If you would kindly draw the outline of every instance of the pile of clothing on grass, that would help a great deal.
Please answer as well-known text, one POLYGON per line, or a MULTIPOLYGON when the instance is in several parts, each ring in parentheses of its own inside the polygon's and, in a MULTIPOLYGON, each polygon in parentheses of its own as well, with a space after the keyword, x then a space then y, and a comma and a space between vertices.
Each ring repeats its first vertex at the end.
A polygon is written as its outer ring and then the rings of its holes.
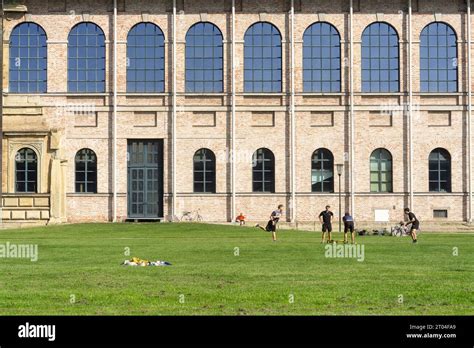
POLYGON ((129 260, 125 260, 122 264, 122 265, 131 266, 170 266, 171 264, 170 262, 164 261, 156 260, 158 261, 151 261, 143 259, 141 259, 137 257, 134 257, 129 260))

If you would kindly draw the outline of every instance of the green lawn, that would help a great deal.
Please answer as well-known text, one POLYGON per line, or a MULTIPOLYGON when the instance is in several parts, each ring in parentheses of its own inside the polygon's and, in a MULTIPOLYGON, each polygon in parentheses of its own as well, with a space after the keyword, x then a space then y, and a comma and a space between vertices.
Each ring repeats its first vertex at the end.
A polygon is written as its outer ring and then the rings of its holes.
POLYGON ((0 258, 0 315, 349 315, 353 314, 424 315, 474 315, 474 234, 432 234, 425 232, 420 236, 418 245, 411 245, 409 238, 367 236, 358 238, 357 242, 365 247, 365 258, 362 263, 352 258, 325 258, 325 245, 320 244, 320 233, 287 230, 279 232, 279 242, 272 243, 270 235, 254 228, 198 224, 80 224, 0 231, 0 243, 38 244, 39 258, 37 262, 24 259, 0 258), (126 248, 130 248, 131 255, 143 258, 167 260, 174 265, 169 267, 131 267, 121 266, 126 248), (458 248, 459 256, 453 256, 453 247, 458 248), (235 257, 236 246, 241 254, 235 257))

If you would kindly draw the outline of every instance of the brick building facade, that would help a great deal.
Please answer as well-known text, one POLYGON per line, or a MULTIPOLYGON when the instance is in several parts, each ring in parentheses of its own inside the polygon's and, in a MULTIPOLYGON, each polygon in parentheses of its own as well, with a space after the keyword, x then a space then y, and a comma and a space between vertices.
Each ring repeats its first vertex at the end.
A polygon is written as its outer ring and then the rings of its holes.
MULTIPOLYGON (((470 62, 469 3, 464 0, 447 1, 417 0, 258 0, 152 0, 39 1, 29 0, 6 6, 3 21, 3 106, 2 200, 4 221, 121 221, 129 218, 168 219, 185 211, 199 209, 205 221, 229 221, 241 211, 251 220, 265 220, 276 204, 284 203, 287 222, 312 222, 326 204, 338 207, 338 177, 335 165, 343 163, 342 180, 343 209, 352 211, 357 221, 400 221, 404 206, 410 206, 423 221, 471 221, 471 143, 470 62), (82 23, 92 23, 102 31, 105 56, 103 90, 81 91, 80 68, 75 73, 79 82, 73 87, 72 30, 82 23), (12 32, 23 23, 34 23, 44 30, 47 42, 46 77, 45 90, 22 90, 21 67, 16 72, 12 65, 22 50, 12 51, 12 32), (140 23, 154 23, 162 33, 161 54, 156 55, 154 86, 148 91, 132 92, 130 68, 130 30, 140 23), (214 65, 209 68, 223 85, 206 90, 207 67, 187 66, 189 30, 198 23, 213 23, 214 37, 223 36, 220 43, 214 45, 214 65), (96 177, 89 193, 78 182, 76 156, 81 149, 91 149, 95 155, 96 177), (18 154, 21 149, 31 149, 36 159, 36 186, 28 192, 19 192, 23 159, 18 154), (214 184, 211 170, 206 174, 212 191, 203 193, 194 157, 201 148, 214 153, 214 184), (282 40, 268 51, 272 64, 269 71, 256 65, 269 62, 265 57, 258 63, 256 46, 266 55, 266 34, 282 40), (269 149, 273 155, 274 170, 255 172, 255 167, 262 168, 261 157, 252 158, 258 149, 269 149), (324 47, 329 36, 339 37, 329 61, 320 56, 328 52, 324 47), (273 32, 266 33, 266 25, 254 31, 253 44, 247 31, 256 23, 270 24, 273 32), (426 51, 437 45, 437 63, 425 59, 426 51), (324 82, 304 85, 308 79, 318 82, 325 70, 335 74, 324 82), (426 41, 438 34, 438 41, 426 49, 421 33, 426 29, 426 41), (152 150, 156 160, 141 166, 138 159, 149 154, 152 150), (204 79, 203 85, 187 81, 193 67, 196 81, 204 79), (308 29, 316 23, 325 23, 313 31, 314 42, 308 29), (267 174, 267 183, 254 183, 267 174), (369 39, 369 25, 377 24, 369 39), (454 51, 448 45, 454 36, 454 51), (274 84, 266 90, 267 80, 274 84), (260 190, 264 184, 272 188, 260 190), (275 74, 266 79, 263 74, 275 74)), ((203 43, 196 35, 193 55, 206 57, 206 28, 203 43)), ((137 90, 142 79, 136 69, 137 90)), ((141 54, 138 43, 135 54, 141 54)))

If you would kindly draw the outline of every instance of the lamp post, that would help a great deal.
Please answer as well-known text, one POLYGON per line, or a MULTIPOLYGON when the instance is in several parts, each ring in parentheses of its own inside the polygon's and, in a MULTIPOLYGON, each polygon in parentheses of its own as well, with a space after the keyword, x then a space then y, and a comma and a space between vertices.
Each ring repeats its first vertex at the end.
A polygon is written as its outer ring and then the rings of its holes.
POLYGON ((339 191, 338 189, 339 195, 339 232, 341 232, 341 226, 342 214, 341 195, 341 177, 343 169, 343 164, 336 164, 336 166, 339 182, 339 191))

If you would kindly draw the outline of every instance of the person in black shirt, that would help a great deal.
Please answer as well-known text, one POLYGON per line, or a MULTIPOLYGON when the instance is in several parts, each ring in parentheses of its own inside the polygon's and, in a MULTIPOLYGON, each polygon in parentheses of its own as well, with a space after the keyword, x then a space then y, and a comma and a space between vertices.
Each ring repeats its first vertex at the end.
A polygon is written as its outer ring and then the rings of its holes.
POLYGON ((408 216, 408 220, 410 220, 404 225, 407 226, 411 224, 410 232, 413 242, 413 243, 417 243, 417 233, 416 233, 419 228, 419 220, 418 220, 413 212, 411 212, 409 208, 405 208, 404 211, 404 213, 408 216))
POLYGON ((344 243, 348 243, 347 236, 348 231, 350 231, 351 235, 351 240, 352 244, 355 244, 355 240, 354 223, 353 217, 348 213, 347 211, 343 217, 344 227, 344 243))
POLYGON ((256 227, 268 232, 272 232, 272 239, 275 243, 277 239, 276 234, 276 226, 282 216, 283 212, 283 204, 279 204, 277 210, 275 210, 271 213, 270 218, 265 228, 257 223, 255 226, 256 227))
POLYGON ((328 233, 328 244, 332 241, 331 237, 332 227, 332 223, 333 215, 334 215, 330 210, 329 211, 330 207, 328 204, 325 208, 325 211, 322 211, 319 215, 319 219, 322 225, 322 239, 321 243, 324 243, 325 239, 325 234, 327 230, 328 233))

